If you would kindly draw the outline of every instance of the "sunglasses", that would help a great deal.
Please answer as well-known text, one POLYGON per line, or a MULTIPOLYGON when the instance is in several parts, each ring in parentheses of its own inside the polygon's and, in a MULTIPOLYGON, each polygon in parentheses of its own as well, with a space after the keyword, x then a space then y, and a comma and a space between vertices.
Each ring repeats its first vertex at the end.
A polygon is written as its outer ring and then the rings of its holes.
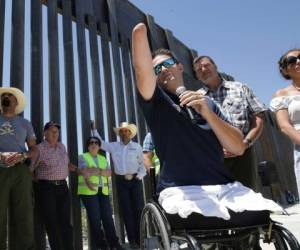
POLYGON ((154 69, 155 75, 159 75, 161 73, 162 67, 162 66, 166 68, 169 68, 178 63, 176 59, 172 58, 169 58, 167 59, 154 67, 154 69))
POLYGON ((297 57, 295 56, 290 56, 285 59, 285 64, 284 62, 285 66, 286 67, 289 65, 293 65, 297 63, 297 60, 300 60, 300 53, 297 57))
POLYGON ((89 145, 92 144, 100 145, 99 144, 99 142, 97 141, 91 140, 90 142, 89 140, 89 145))

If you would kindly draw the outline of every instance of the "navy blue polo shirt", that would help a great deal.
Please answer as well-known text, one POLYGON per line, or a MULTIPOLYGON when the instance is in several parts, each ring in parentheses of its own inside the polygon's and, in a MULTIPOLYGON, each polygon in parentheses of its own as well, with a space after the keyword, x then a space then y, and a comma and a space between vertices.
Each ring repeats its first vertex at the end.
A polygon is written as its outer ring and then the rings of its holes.
MULTIPOLYGON (((157 188, 158 192, 168 187, 191 185, 207 185, 226 184, 233 181, 228 171, 224 166, 224 162, 223 149, 214 133, 206 122, 198 115, 198 122, 194 125, 184 109, 179 107, 179 98, 175 95, 166 92, 157 86, 152 98, 146 102, 139 94, 139 101, 147 123, 149 127, 161 165, 161 170, 157 188)), ((225 120, 226 119, 212 100, 208 98, 208 102, 213 111, 220 117, 225 120)))

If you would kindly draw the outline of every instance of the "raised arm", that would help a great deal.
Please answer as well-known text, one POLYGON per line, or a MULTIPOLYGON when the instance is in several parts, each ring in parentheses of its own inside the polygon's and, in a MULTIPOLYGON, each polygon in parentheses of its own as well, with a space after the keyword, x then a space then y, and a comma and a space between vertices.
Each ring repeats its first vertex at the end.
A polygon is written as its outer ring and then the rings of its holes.
POLYGON ((91 135, 97 137, 101 142, 101 149, 102 149, 110 153, 114 150, 113 147, 113 143, 104 141, 100 135, 96 127, 95 121, 92 120, 91 123, 91 135))
POLYGON ((147 29, 144 23, 140 23, 134 27, 132 34, 132 44, 133 64, 135 71, 137 88, 142 97, 146 100, 150 100, 153 95, 155 89, 156 83, 156 77, 154 73, 153 68, 151 53, 148 41, 147 33, 147 29))

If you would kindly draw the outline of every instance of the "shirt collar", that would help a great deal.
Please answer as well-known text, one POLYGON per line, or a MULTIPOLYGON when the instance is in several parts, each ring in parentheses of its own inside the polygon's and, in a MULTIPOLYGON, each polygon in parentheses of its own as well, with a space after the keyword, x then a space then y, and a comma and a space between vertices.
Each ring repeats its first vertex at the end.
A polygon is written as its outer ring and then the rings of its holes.
MULTIPOLYGON (((222 81, 217 90, 216 91, 222 88, 224 88, 229 89, 230 87, 230 83, 220 76, 222 81)), ((205 96, 208 92, 213 92, 208 86, 204 85, 203 86, 201 89, 201 94, 202 92, 205 96)))
POLYGON ((124 146, 126 146, 130 145, 132 141, 130 140, 128 144, 125 145, 122 141, 123 140, 120 140, 120 144, 124 146))

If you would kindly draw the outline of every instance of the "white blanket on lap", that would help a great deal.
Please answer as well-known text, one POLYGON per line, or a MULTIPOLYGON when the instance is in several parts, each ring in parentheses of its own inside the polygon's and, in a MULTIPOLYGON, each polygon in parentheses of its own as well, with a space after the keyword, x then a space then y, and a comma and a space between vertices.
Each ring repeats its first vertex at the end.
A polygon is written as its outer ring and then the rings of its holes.
POLYGON ((274 212, 282 212, 283 210, 278 204, 271 200, 263 198, 262 194, 257 193, 238 182, 222 185, 194 186, 184 186, 167 188, 162 191, 159 196, 159 203, 167 213, 172 214, 178 213, 181 218, 186 218, 193 212, 199 213, 207 217, 212 216, 222 218, 226 220, 230 219, 229 209, 235 212, 242 212, 246 210, 251 211, 255 211, 268 210, 274 212))

